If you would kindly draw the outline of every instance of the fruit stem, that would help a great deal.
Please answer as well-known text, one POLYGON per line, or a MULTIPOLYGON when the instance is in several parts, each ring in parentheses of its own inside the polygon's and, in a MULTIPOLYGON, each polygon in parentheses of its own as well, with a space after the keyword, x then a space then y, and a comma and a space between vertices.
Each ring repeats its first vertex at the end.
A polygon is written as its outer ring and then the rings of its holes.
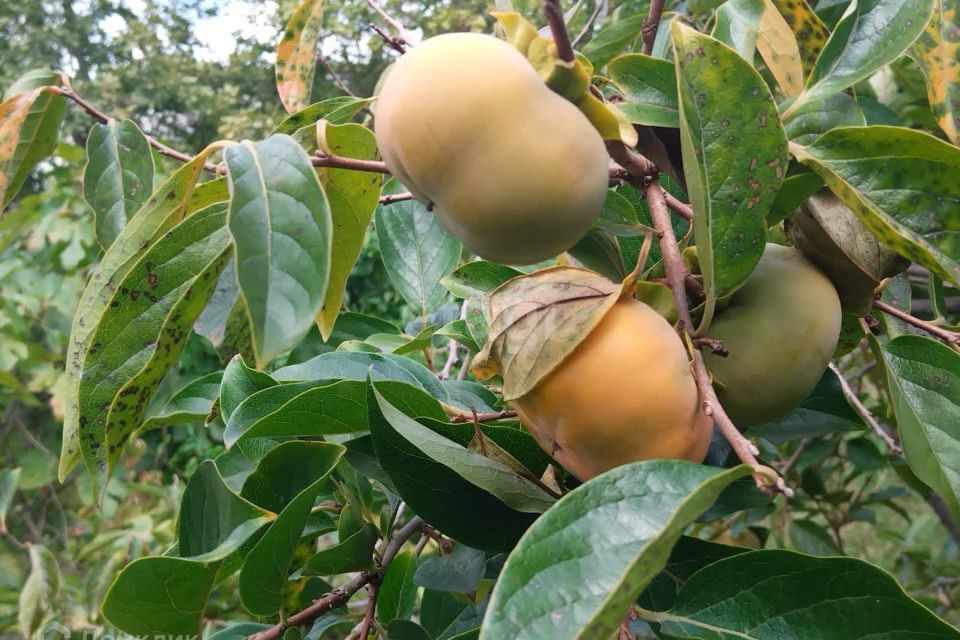
POLYGON ((563 62, 575 62, 575 56, 566 27, 564 20, 563 13, 559 0, 544 0, 543 5, 543 12, 552 34, 557 51, 557 55, 563 62))

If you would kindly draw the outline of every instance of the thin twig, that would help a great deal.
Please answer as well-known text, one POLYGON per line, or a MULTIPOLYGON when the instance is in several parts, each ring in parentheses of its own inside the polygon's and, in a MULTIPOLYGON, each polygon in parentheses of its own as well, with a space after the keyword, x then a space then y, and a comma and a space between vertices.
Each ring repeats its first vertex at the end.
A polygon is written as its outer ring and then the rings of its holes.
POLYGON ((954 519, 948 506, 942 497, 935 492, 931 492, 926 498, 927 502, 933 510, 953 540, 956 546, 960 549, 960 529, 954 519))
POLYGON ((562 10, 559 0, 544 0, 543 5, 543 11, 551 32, 557 51, 557 55, 563 62, 575 62, 575 56, 566 27, 562 10))
POLYGON ((960 350, 960 333, 947 330, 931 322, 923 320, 901 310, 880 300, 875 300, 873 304, 876 308, 938 338, 942 340, 955 349, 960 350))
POLYGON ((291 615, 282 623, 251 636, 251 640, 279 640, 287 628, 307 625, 331 610, 344 604, 358 591, 365 586, 381 580, 390 563, 408 539, 421 530, 423 520, 416 516, 392 535, 384 550, 379 570, 362 572, 344 585, 329 592, 298 613, 291 615))
POLYGON ((335 84, 348 95, 352 97, 357 97, 340 77, 332 67, 326 58, 326 56, 318 55, 317 58, 326 70, 335 84))
POLYGON ((391 16, 374 0, 366 0, 367 5, 372 9, 392 28, 397 32, 396 40, 402 45, 412 46, 412 42, 406 29, 400 21, 391 16))
POLYGON ((402 55, 406 53, 406 47, 400 39, 399 37, 390 36, 382 27, 374 23, 370 23, 369 26, 386 44, 402 55))
POLYGON ((804 450, 805 450, 810 441, 810 438, 805 438, 800 441, 797 447, 788 459, 784 463, 780 470, 781 475, 785 477, 795 464, 804 450))
POLYGON ((471 415, 455 415, 450 418, 451 422, 455 423, 474 422, 474 420, 481 422, 492 421, 516 417, 517 413, 511 410, 506 410, 498 412, 482 412, 471 415))
POLYGON ((381 196, 379 200, 380 204, 391 204, 397 202, 411 200, 416 198, 412 193, 408 192, 404 192, 405 193, 387 195, 381 196))
POLYGON ((371 626, 373 623, 376 611, 377 597, 379 593, 379 585, 376 580, 366 586, 368 593, 368 599, 366 605, 364 617, 361 623, 358 627, 356 635, 351 634, 351 638, 355 637, 359 640, 366 640, 369 634, 371 626))
POLYGON ((450 378, 453 367, 458 362, 459 348, 459 343, 455 340, 451 339, 448 344, 448 356, 444 366, 438 376, 439 380, 446 380, 450 378))
POLYGON ((574 39, 572 43, 572 47, 576 48, 590 32, 604 6, 604 0, 595 0, 594 5, 594 10, 581 30, 574 39))
MULTIPOLYGON (((65 80, 63 87, 52 86, 47 88, 50 92, 55 93, 69 99, 78 105, 89 115, 100 122, 105 124, 113 119, 108 115, 94 106, 76 93, 65 80)), ((153 137, 145 134, 148 143, 162 155, 185 163, 195 159, 190 155, 172 148, 153 137)), ((210 173, 218 174, 218 168, 216 164, 207 162, 203 168, 210 173)))
POLYGON ((842 390, 847 400, 862 418, 872 431, 882 439, 892 454, 900 456, 903 453, 901 445, 895 439, 862 403, 837 365, 831 362, 829 365, 830 370, 834 372, 838 378, 840 382, 842 390))
POLYGON ((642 28, 642 53, 649 55, 652 53, 665 2, 662 0, 651 0, 647 19, 642 28))
POLYGON ((694 217, 694 212, 692 206, 681 201, 664 188, 664 197, 669 208, 688 221, 692 221, 694 217))
POLYGON ((325 167, 347 169, 375 173, 390 174, 389 170, 384 162, 372 160, 366 160, 351 158, 340 156, 323 154, 318 152, 311 160, 314 167, 325 167))

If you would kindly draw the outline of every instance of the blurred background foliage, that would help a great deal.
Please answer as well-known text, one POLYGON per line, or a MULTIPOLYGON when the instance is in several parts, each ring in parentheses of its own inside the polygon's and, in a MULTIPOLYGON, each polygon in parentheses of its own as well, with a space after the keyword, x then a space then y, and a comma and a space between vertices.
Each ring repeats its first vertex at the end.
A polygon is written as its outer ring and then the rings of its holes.
MULTIPOLYGON (((98 605, 115 572, 136 556, 160 553, 174 541, 176 513, 184 480, 202 460, 214 457, 222 447, 215 433, 200 424, 150 431, 127 453, 125 473, 114 476, 103 511, 95 509, 85 474, 75 472, 63 486, 55 481, 62 413, 57 391, 74 308, 90 267, 99 257, 92 212, 81 196, 85 136, 92 122, 79 109, 70 108, 56 157, 40 165, 0 223, 0 417, 0 470, 20 469, 19 488, 7 517, 10 535, 0 539, 0 632, 16 633, 19 595, 30 567, 22 542, 41 543, 53 552, 63 581, 56 600, 64 622, 75 628, 102 626, 98 605)), ((285 116, 274 86, 273 49, 296 2, 236 2, 200 0, 27 0, 0 3, 0 86, 7 87, 25 70, 43 66, 68 72, 77 92, 109 115, 135 120, 144 131, 179 149, 194 153, 217 139, 260 138, 285 116)), ((788 481, 802 490, 791 506, 747 511, 700 533, 726 542, 756 544, 772 534, 780 545, 818 554, 851 554, 891 570, 908 590, 953 623, 960 622, 960 553, 931 506, 888 467, 874 441, 859 434, 838 434, 785 453, 793 456, 788 481)), ((397 56, 368 27, 377 18, 362 0, 328 3, 313 100, 343 94, 342 84, 358 96, 371 95, 383 69, 397 56)), ((878 99, 877 111, 890 121, 935 130, 922 77, 914 63, 902 60, 857 92, 878 99)), ((491 28, 490 3, 479 0, 388 0, 383 6, 419 35, 491 28)), ((404 325, 414 317, 386 278, 374 235, 370 234, 348 287, 346 307, 404 325)), ((202 337, 194 336, 158 395, 158 404, 187 381, 223 367, 216 350, 202 337)), ((889 415, 872 370, 864 369, 855 352, 841 363, 875 399, 869 408, 880 417, 889 415)), ((646 0, 603 0, 602 21, 646 11, 646 0)), ((222 622, 240 612, 229 579, 211 601, 222 622)), ((571 33, 577 33, 595 7, 589 0, 579 0, 569 15, 571 33)), ((847 2, 821 0, 816 7, 828 25, 837 21, 847 2)), ((667 5, 691 11, 717 2, 691 0, 667 5)), ((157 155, 158 185, 174 165, 157 155)), ((512 5, 531 16, 537 3, 526 0, 512 5)))

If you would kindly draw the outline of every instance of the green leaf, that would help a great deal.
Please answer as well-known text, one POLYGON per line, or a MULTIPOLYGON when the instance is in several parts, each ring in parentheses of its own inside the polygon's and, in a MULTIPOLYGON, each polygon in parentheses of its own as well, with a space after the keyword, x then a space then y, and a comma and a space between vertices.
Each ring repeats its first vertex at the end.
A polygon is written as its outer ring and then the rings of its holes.
POLYGON ((622 281, 626 275, 620 248, 615 237, 598 229, 591 229, 572 247, 567 251, 570 255, 586 268, 593 270, 614 282, 622 281))
POLYGON ((884 66, 900 57, 921 34, 931 18, 935 0, 859 0, 840 22, 825 45, 810 76, 805 90, 787 112, 788 114, 808 101, 840 92, 867 78, 884 66))
POLYGON ((0 530, 7 530, 7 516, 18 488, 21 469, 19 467, 0 470, 0 530))
MULTIPOLYGON (((224 444, 229 447, 246 438, 287 436, 310 437, 355 433, 367 430, 366 382, 351 380, 340 380, 329 383, 284 385, 259 392, 250 397, 231 417, 224 432, 224 444)), ((395 402, 413 415, 443 419, 445 415, 436 399, 421 389, 402 382, 382 381, 384 393, 395 402)))
POLYGON ((281 101, 288 113, 294 113, 309 104, 317 59, 317 44, 323 16, 325 0, 302 0, 287 23, 283 34, 277 46, 275 67, 277 88, 281 101))
POLYGON ((458 319, 440 328, 434 334, 435 336, 448 337, 465 347, 473 353, 479 352, 481 348, 476 342, 471 334, 465 319, 458 319))
POLYGON ((957 15, 958 7, 956 3, 949 0, 935 0, 932 20, 909 51, 911 55, 922 69, 927 81, 927 95, 931 110, 941 128, 955 145, 960 143, 960 22, 957 15))
POLYGON ((416 554, 408 550, 398 553, 388 567, 379 590, 376 606, 376 614, 379 621, 386 624, 396 619, 408 619, 413 615, 417 596, 417 586, 414 582, 414 576, 418 569, 418 562, 416 554))
POLYGON ((673 64, 669 61, 640 54, 625 54, 615 58, 608 63, 607 68, 611 78, 623 94, 625 101, 616 104, 617 108, 624 113, 633 124, 669 127, 679 127, 679 111, 676 73, 673 64))
POLYGON ((408 620, 394 619, 387 626, 387 640, 432 640, 430 634, 418 624, 408 620))
POLYGON ((390 429, 433 460, 445 466, 474 485, 497 497, 508 507, 518 512, 531 513, 543 513, 554 503, 555 499, 540 487, 499 462, 466 448, 420 424, 394 407, 379 392, 378 387, 374 385, 372 391, 379 406, 379 412, 390 429))
POLYGON ((821 135, 834 128, 846 126, 865 126, 866 122, 863 113, 855 100, 850 96, 844 93, 837 93, 807 101, 797 110, 792 112, 789 118, 784 120, 784 129, 789 139, 800 144, 809 144, 813 142, 821 135))
POLYGON ((711 36, 735 50, 745 60, 752 65, 754 60, 758 39, 761 29, 761 19, 766 6, 763 0, 729 0, 718 8, 715 14, 715 21, 711 36))
POLYGON ((200 377, 192 381, 174 393, 166 403, 146 419, 138 431, 144 431, 163 426, 183 424, 202 421, 209 415, 220 392, 222 373, 218 371, 200 377))
POLYGON ((274 372, 273 377, 279 381, 348 380, 366 380, 369 371, 374 380, 394 380, 418 387, 444 402, 447 396, 445 388, 427 368, 409 358, 387 354, 340 352, 322 354, 302 363, 281 368, 274 372))
POLYGON ((960 445, 960 422, 957 408, 960 404, 960 354, 940 342, 919 336, 905 335, 893 339, 881 347, 871 338, 875 353, 882 358, 886 373, 886 382, 891 399, 906 460, 917 477, 940 494, 956 516, 960 514, 960 458, 955 453, 960 445))
POLYGON ((245 640, 250 636, 264 630, 269 629, 273 625, 251 622, 239 622, 237 623, 232 623, 218 631, 210 635, 207 640, 245 640))
POLYGON ((376 455, 403 500, 416 512, 441 531, 458 541, 476 548, 502 551, 509 550, 535 517, 531 514, 518 512, 506 506, 502 501, 468 481, 449 467, 426 456, 417 447, 396 431, 381 409, 382 398, 371 385, 368 394, 370 429, 376 455), (497 522, 497 527, 477 527, 476 522, 497 522))
POLYGON ((483 552, 463 544, 455 544, 452 551, 445 554, 436 553, 424 557, 413 578, 416 584, 433 590, 457 593, 466 593, 475 591, 484 577, 486 558, 483 552))
POLYGON ((64 416, 63 441, 58 476, 62 482, 81 458, 79 436, 79 406, 77 396, 91 337, 115 293, 116 285, 125 278, 132 268, 152 244, 187 216, 227 197, 226 181, 218 179, 193 188, 203 168, 206 152, 177 170, 151 197, 128 223, 121 234, 101 258, 81 296, 76 309, 67 348, 64 387, 64 416))
POLYGON ((20 592, 18 604, 18 628, 25 638, 32 638, 35 632, 50 613, 55 613, 55 602, 60 590, 61 575, 55 556, 44 546, 36 544, 29 544, 30 573, 20 592))
POLYGON ((461 298, 470 298, 480 293, 491 293, 497 288, 512 278, 523 275, 523 272, 508 266, 482 260, 476 260, 460 266, 441 279, 441 283, 454 295, 461 298))
POLYGON ((345 449, 340 445, 322 442, 291 441, 282 444, 267 454, 244 484, 243 495, 253 502, 280 514, 277 519, 249 552, 246 557, 239 576, 239 589, 241 601, 246 609, 255 615, 270 616, 280 609, 294 552, 317 496, 324 486, 327 477, 343 456, 345 449))
POLYGON ((88 135, 86 151, 87 159, 83 180, 85 198, 96 215, 96 235, 101 247, 108 248, 121 232, 129 220, 153 192, 154 164, 150 144, 137 125, 131 120, 116 121, 111 120, 104 124, 94 124, 88 135))
MULTIPOLYGON (((361 251, 365 234, 379 200, 382 178, 379 174, 343 169, 325 169, 322 179, 330 205, 333 225, 330 283, 316 320, 324 340, 329 339, 340 310, 347 279, 361 251)), ((366 160, 378 159, 376 140, 372 131, 358 124, 335 125, 326 123, 320 128, 323 132, 321 146, 326 153, 366 160)))
POLYGON ((591 480, 566 495, 531 527, 508 558, 493 591, 480 638, 509 638, 520 640, 536 638, 602 638, 612 634, 622 622, 625 611, 666 564, 671 549, 687 525, 709 506, 729 483, 752 472, 747 465, 725 470, 679 461, 645 461, 618 467, 591 480))
POLYGON ((939 276, 956 284, 960 283, 960 183, 954 179, 960 167, 960 149, 919 131, 895 127, 872 126, 833 129, 808 146, 791 145, 791 150, 797 158, 821 176, 833 192, 847 205, 874 236, 901 256, 927 267, 939 276))
POLYGON ((332 222, 329 204, 307 154, 291 137, 277 134, 257 143, 246 142, 229 147, 224 152, 231 197, 227 223, 234 243, 241 296, 249 313, 257 368, 262 369, 279 354, 295 345, 310 329, 323 303, 331 271, 331 246, 332 222))
POLYGON ((790 521, 787 532, 789 536, 790 546, 798 551, 812 555, 825 556, 839 556, 844 555, 826 529, 821 525, 811 520, 797 520, 790 521))
POLYGON ((218 204, 186 219, 150 248, 114 287, 115 292, 90 338, 77 395, 79 434, 83 458, 99 494, 131 434, 139 427, 148 403, 168 369, 176 362, 193 322, 202 310, 229 256, 229 242, 224 225, 224 208, 218 204))
POLYGON ((617 20, 600 30, 583 48, 583 53, 589 60, 595 68, 599 69, 638 39, 641 32, 643 24, 647 18, 645 13, 638 14, 617 20))
POLYGON ((358 98, 350 96, 337 96, 310 105, 288 116, 275 129, 271 133, 292 135, 303 128, 314 126, 318 120, 325 120, 332 124, 341 124, 347 122, 361 109, 372 102, 374 98, 358 98))
POLYGON ((236 408, 250 395, 278 384, 269 374, 255 370, 247 366, 242 357, 238 355, 231 359, 223 373, 220 390, 220 406, 221 414, 225 422, 229 420, 236 408))
POLYGON ((205 460, 197 468, 187 485, 180 506, 178 531, 179 535, 178 556, 201 562, 222 560, 235 551, 262 527, 275 519, 275 514, 261 508, 232 491, 225 483, 213 460, 205 460))
MULTIPOLYGON (((426 316, 444 301, 445 292, 441 279, 452 271, 458 265, 462 248, 461 243, 442 226, 437 218, 419 200, 408 200, 378 206, 376 213, 376 231, 383 262, 391 281, 406 302, 421 316, 426 316)), ((383 193, 388 195, 402 192, 406 189, 396 180, 392 179, 384 186, 383 193)))
POLYGON ((641 613, 642 618, 660 623, 660 632, 680 637, 713 640, 721 638, 804 640, 814 637, 824 640, 890 640, 896 638, 931 638, 946 639, 960 637, 958 632, 908 596, 888 573, 863 561, 850 558, 820 558, 779 550, 761 550, 723 559, 702 569, 686 581, 671 611, 641 613))
POLYGON ((803 166, 791 161, 788 173, 773 203, 767 217, 767 225, 772 226, 777 224, 797 210, 807 199, 818 191, 824 184, 820 176, 803 166))
POLYGON ((715 543, 687 536, 681 536, 671 553, 665 568, 650 582, 637 603, 648 609, 665 610, 673 605, 684 583, 701 569, 719 560, 735 555, 748 552, 748 549, 715 543))
POLYGON ((103 615, 114 626, 131 635, 180 635, 197 636, 200 630, 204 609, 219 568, 220 562, 206 563, 180 558, 162 556, 141 558, 133 561, 120 572, 108 591, 101 608, 103 615))
POLYGON ((809 396, 785 416, 769 422, 749 428, 749 435, 766 439, 776 444, 802 438, 815 437, 835 433, 864 429, 863 421, 847 402, 837 375, 831 369, 827 369, 809 396))
MULTIPOLYGON (((0 189, 0 211, 4 208, 19 191, 32 169, 42 160, 49 156, 55 151, 59 137, 59 128, 66 111, 66 99, 52 92, 46 91, 39 93, 34 99, 20 128, 20 132, 10 166, 8 182, 5 189, 0 189)), ((5 101, 19 94, 29 92, 45 86, 61 86, 61 80, 58 74, 48 69, 34 69, 23 74, 5 92, 2 99, 5 101)))
POLYGON ((462 598, 458 598, 449 593, 426 589, 422 599, 420 616, 423 627, 437 640, 452 640, 456 637, 479 627, 488 603, 488 599, 476 604, 470 604, 462 598))
POLYGON ((304 575, 329 575, 374 569, 372 553, 379 538, 379 533, 376 527, 369 523, 364 523, 361 529, 348 537, 341 539, 339 544, 321 551, 310 558, 302 569, 304 575))
POLYGON ((709 326, 716 300, 739 284, 751 273, 765 247, 766 218, 785 175, 788 161, 786 139, 773 98, 760 75, 732 49, 676 21, 672 25, 681 103, 681 138, 686 179, 695 216, 694 225, 699 257, 707 298, 704 323, 709 326))

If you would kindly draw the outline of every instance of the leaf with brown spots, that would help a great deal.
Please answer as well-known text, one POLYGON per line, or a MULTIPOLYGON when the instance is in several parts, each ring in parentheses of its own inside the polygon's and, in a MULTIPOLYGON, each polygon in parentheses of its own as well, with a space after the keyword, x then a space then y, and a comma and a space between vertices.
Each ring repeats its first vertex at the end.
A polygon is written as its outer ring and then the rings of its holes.
POLYGON ((212 293, 219 273, 229 259, 229 235, 225 226, 226 206, 216 204, 188 218, 156 242, 117 284, 115 292, 90 338, 76 397, 81 453, 94 483, 95 493, 99 496, 130 434, 139 427, 146 409, 161 379, 177 359, 195 321, 212 293), (151 285, 151 275, 158 276, 151 285))
POLYGON ((695 211, 694 228, 707 299, 704 317, 705 327, 709 324, 717 298, 739 285, 753 270, 765 246, 766 217, 783 181, 788 163, 786 138, 773 97, 760 75, 737 52, 715 39, 674 21, 672 32, 680 99, 680 129, 685 173, 690 199, 695 211))
POLYGON ((764 8, 760 24, 760 31, 758 39, 758 50, 786 96, 793 97, 801 93, 804 86, 804 75, 801 50, 795 33, 791 30, 790 26, 770 0, 764 0, 764 8))
POLYGON ((632 292, 632 278, 621 286, 589 270, 563 266, 556 266, 512 279, 495 291, 489 301, 491 322, 488 341, 473 363, 473 370, 479 379, 487 379, 498 374, 504 378, 503 397, 507 400, 519 398, 529 391, 563 361, 602 319, 606 313, 622 296, 632 292))
POLYGON ((276 84, 281 101, 289 114, 306 108, 310 103, 310 96, 317 59, 317 42, 322 21, 325 2, 321 0, 304 0, 298 7, 287 24, 276 50, 276 84))
POLYGON ((795 36, 798 45, 804 76, 809 76, 830 35, 828 28, 805 0, 764 0, 771 3, 783 18, 795 36))
POLYGON ((225 179, 213 180, 194 188, 212 146, 175 172, 149 199, 126 225, 120 235, 104 254, 81 295, 74 318, 66 355, 63 440, 58 476, 61 482, 80 459, 78 432, 79 422, 77 395, 91 336, 114 295, 118 283, 123 280, 137 260, 162 236, 185 217, 213 203, 226 200, 227 188, 225 179))
POLYGON ((877 239, 908 260, 923 265, 939 276, 960 285, 960 183, 956 178, 960 169, 960 149, 928 134, 905 128, 882 126, 835 128, 807 147, 791 143, 792 155, 816 172, 877 239))
POLYGON ((956 3, 937 0, 932 19, 924 32, 911 48, 910 53, 922 69, 926 77, 928 96, 931 109, 940 126, 954 144, 960 144, 960 22, 957 14, 958 8, 956 3))

